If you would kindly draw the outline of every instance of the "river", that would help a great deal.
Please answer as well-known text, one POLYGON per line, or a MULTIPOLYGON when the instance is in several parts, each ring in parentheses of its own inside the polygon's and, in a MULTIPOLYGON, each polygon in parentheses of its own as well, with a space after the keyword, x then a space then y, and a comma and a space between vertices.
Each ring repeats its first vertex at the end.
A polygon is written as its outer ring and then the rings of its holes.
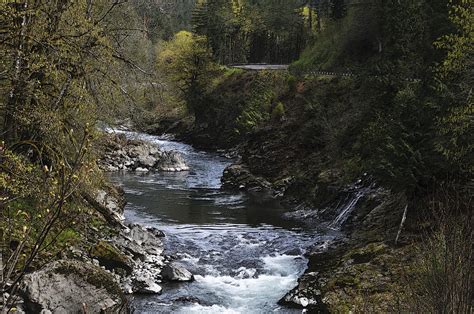
POLYGON ((164 150, 176 150, 182 153, 191 170, 186 172, 141 174, 126 172, 111 174, 111 180, 123 187, 128 203, 125 209, 126 222, 138 223, 158 228, 166 233, 165 243, 166 253, 175 257, 195 275, 195 281, 190 283, 162 283, 163 291, 161 295, 135 296, 131 302, 132 309, 136 313, 300 313, 301 310, 286 308, 277 304, 278 300, 297 284, 298 277, 304 272, 307 262, 304 256, 305 250, 316 241, 330 240, 330 236, 312 229, 303 228, 280 217, 285 209, 274 201, 263 201, 259 198, 242 192, 229 192, 220 190, 222 170, 233 161, 213 153, 204 152, 182 143, 144 134, 125 132, 128 137, 136 137, 156 143, 164 150))

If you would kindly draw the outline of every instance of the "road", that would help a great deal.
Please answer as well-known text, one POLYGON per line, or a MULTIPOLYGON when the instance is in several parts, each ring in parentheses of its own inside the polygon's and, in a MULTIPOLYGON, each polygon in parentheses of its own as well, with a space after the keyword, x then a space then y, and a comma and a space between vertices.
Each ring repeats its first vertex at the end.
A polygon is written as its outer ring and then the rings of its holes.
POLYGON ((287 70, 289 66, 290 65, 280 64, 245 64, 243 65, 231 65, 230 67, 242 69, 247 70, 287 70))
MULTIPOLYGON (((239 64, 235 65, 229 65, 230 67, 253 71, 270 70, 281 71, 285 71, 289 69, 289 65, 283 64, 239 64)), ((319 76, 342 77, 354 77, 359 76, 352 72, 336 72, 330 71, 310 70, 305 73, 306 75, 313 76, 319 76)), ((419 82, 422 81, 418 78, 405 78, 404 80, 412 82, 419 82)), ((381 78, 387 75, 365 75, 368 77, 377 78, 381 78)))

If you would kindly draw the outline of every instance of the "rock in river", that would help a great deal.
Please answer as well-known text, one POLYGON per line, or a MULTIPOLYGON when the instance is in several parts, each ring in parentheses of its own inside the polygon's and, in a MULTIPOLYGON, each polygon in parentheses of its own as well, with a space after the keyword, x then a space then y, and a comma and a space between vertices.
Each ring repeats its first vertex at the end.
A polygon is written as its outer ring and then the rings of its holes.
POLYGON ((128 260, 132 260, 133 269, 131 273, 121 279, 123 289, 127 294, 136 293, 157 294, 161 292, 161 288, 159 284, 161 281, 161 271, 165 261, 163 254, 163 246, 162 239, 164 235, 161 231, 153 228, 148 228, 135 224, 128 227, 110 241, 125 254, 128 260))
POLYGON ((161 274, 164 279, 171 281, 178 281, 182 282, 189 281, 193 281, 194 277, 191 272, 190 272, 185 268, 181 265, 177 263, 171 263, 165 266, 164 266, 162 271, 161 274))
POLYGON ((184 159, 179 152, 173 151, 164 151, 166 152, 162 152, 160 160, 158 162, 158 169, 159 169, 163 171, 169 171, 173 172, 180 171, 184 171, 189 170, 189 168, 186 164, 184 159))
POLYGON ((98 164, 106 171, 111 171, 126 170, 144 173, 154 170, 175 172, 176 171, 185 171, 189 169, 180 153, 175 151, 163 151, 154 143, 141 140, 133 140, 129 139, 123 134, 108 134, 104 136, 102 154, 98 164))
POLYGON ((228 189, 240 189, 259 192, 260 191, 267 191, 271 190, 271 184, 263 178, 253 175, 250 171, 246 165, 239 163, 228 166, 225 170, 221 179, 223 188, 228 189))

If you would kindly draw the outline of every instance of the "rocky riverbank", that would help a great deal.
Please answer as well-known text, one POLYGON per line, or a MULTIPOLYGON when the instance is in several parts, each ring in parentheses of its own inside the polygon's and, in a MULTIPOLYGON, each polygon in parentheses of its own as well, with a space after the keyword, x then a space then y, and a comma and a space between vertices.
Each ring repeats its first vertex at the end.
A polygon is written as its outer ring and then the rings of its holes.
POLYGON ((338 170, 321 169, 313 157, 298 153, 298 147, 291 148, 279 138, 275 139, 269 131, 263 131, 251 140, 241 145, 239 162, 226 168, 222 180, 223 188, 265 192, 285 204, 290 210, 284 215, 288 219, 295 220, 309 227, 325 227, 341 234, 337 241, 317 243, 306 254, 309 261, 307 270, 300 278, 297 286, 285 295, 280 301, 282 305, 301 308, 313 313, 328 312, 366 311, 385 312, 404 310, 400 301, 403 297, 403 277, 414 257, 409 224, 405 226, 405 230, 397 244, 395 241, 406 200, 400 195, 379 187, 370 176, 365 175, 352 184, 344 183, 338 170), (286 153, 280 152, 286 146, 286 153))
POLYGON ((247 165, 240 163, 227 167, 222 180, 224 188, 245 189, 252 191, 266 191, 274 197, 280 199, 293 209, 284 214, 287 219, 295 220, 309 227, 326 227, 342 234, 336 241, 316 243, 306 254, 309 261, 307 270, 300 278, 297 286, 285 295, 279 303, 283 305, 305 309, 311 313, 360 311, 381 312, 399 311, 405 309, 399 300, 403 297, 403 277, 409 264, 414 258, 409 232, 403 233, 397 244, 395 241, 405 202, 402 196, 378 187, 367 177, 353 184, 336 189, 320 182, 320 189, 326 193, 326 197, 320 199, 319 207, 303 202, 298 203, 293 193, 295 181, 291 177, 273 182, 263 177, 252 174, 247 165))
MULTIPOLYGON (((122 189, 106 183, 92 194, 83 193, 84 204, 94 212, 94 222, 88 222, 83 241, 63 251, 56 261, 25 275, 19 290, 14 296, 16 312, 39 313, 87 312, 122 313, 128 312, 127 294, 160 294, 162 289, 161 285, 163 281, 185 282, 194 280, 193 275, 181 265, 172 261, 164 252, 163 241, 165 234, 160 230, 135 224, 125 224, 123 213, 125 202, 122 189)), ((183 171, 188 169, 182 157, 176 152, 163 152, 155 145, 143 141, 127 140, 123 135, 110 135, 105 138, 103 154, 99 162, 103 168, 111 171, 124 170, 141 172, 152 171, 183 171)), ((10 295, 5 295, 3 299, 7 300, 10 295)))
POLYGON ((118 193, 114 189, 110 191, 100 190, 95 197, 95 206, 99 205, 107 209, 108 220, 115 220, 116 224, 103 227, 89 240, 93 243, 88 246, 71 247, 63 253, 61 259, 25 276, 15 306, 17 312, 47 313, 84 312, 124 313, 128 312, 126 294, 159 294, 162 289, 160 284, 164 281, 175 281, 180 282, 193 280, 193 275, 183 267, 164 254, 163 243, 164 233, 159 230, 138 225, 124 225, 122 220, 124 200, 117 197, 118 193))
POLYGON ((380 188, 364 191, 362 196, 355 194, 344 200, 339 208, 340 213, 352 206, 351 212, 347 214, 346 220, 338 225, 339 214, 329 221, 329 227, 339 229, 344 235, 333 243, 317 243, 307 254, 308 262, 308 268, 298 282, 298 286, 293 289, 282 298, 280 303, 292 306, 307 308, 311 312, 347 312, 351 311, 374 312, 381 312, 404 311, 404 306, 399 302, 404 298, 403 278, 407 273, 407 268, 414 257, 413 247, 408 235, 404 234, 396 244, 395 241, 403 209, 400 205, 404 201, 400 196, 380 188))
MULTIPOLYGON (((400 283, 404 268, 412 257, 406 236, 395 245, 394 241, 405 201, 401 196, 376 186, 368 175, 353 184, 343 185, 337 183, 338 172, 334 171, 321 171, 313 183, 318 188, 310 200, 300 197, 308 188, 301 179, 300 167, 294 167, 292 171, 280 168, 284 163, 266 164, 264 160, 270 160, 271 155, 247 156, 249 152, 256 153, 255 149, 244 146, 240 160, 226 169, 222 178, 223 188, 245 190, 278 199, 293 209, 285 214, 286 219, 296 220, 310 227, 326 227, 342 234, 336 241, 317 243, 306 254, 309 261, 308 268, 298 281, 298 285, 281 299, 280 303, 286 306, 303 308, 310 312, 365 310, 370 311, 389 311, 401 308, 397 301, 401 294, 400 283)), ((91 195, 83 195, 88 204, 96 209, 107 223, 90 237, 88 245, 71 248, 61 256, 61 260, 26 276, 17 308, 29 311, 44 311, 59 312, 66 306, 77 311, 93 311, 118 312, 127 310, 127 294, 160 294, 163 281, 193 281, 193 275, 164 254, 163 245, 164 234, 159 230, 138 225, 125 225, 123 219, 123 192, 117 187, 105 186, 91 195), (63 298, 68 299, 68 303, 60 303, 63 298), (79 289, 81 293, 73 293, 79 289)), ((160 171, 164 154, 157 146, 146 142, 130 140, 121 135, 110 135, 103 145, 104 156, 99 160, 103 168, 108 170, 143 171, 136 169, 142 168, 148 171, 160 171)), ((180 168, 178 159, 168 162, 172 169, 180 168)))
POLYGON ((102 156, 99 162, 100 167, 105 171, 117 171, 121 170, 126 171, 144 172, 155 171, 168 171, 172 172, 185 171, 189 170, 182 156, 177 151, 162 151, 158 145, 144 141, 133 139, 128 139, 124 134, 118 133, 112 133, 108 134, 104 134, 100 147, 102 150, 102 156))

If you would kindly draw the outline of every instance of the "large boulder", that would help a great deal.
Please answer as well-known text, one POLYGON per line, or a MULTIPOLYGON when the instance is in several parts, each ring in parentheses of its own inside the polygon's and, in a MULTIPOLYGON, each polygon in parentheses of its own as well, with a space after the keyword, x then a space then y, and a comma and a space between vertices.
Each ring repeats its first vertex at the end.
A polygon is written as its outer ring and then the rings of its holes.
POLYGON ((145 269, 138 269, 134 272, 132 276, 126 278, 122 284, 123 289, 125 293, 130 294, 134 293, 137 294, 160 294, 162 290, 161 286, 158 284, 162 281, 157 278, 157 274, 149 269, 143 268, 145 269))
POLYGON ((128 225, 128 228, 123 230, 117 235, 111 241, 124 252, 130 253, 133 259, 144 260, 154 255, 157 256, 161 256, 163 252, 163 244, 162 239, 164 236, 163 232, 154 228, 147 228, 137 224, 128 225))
POLYGON ((146 141, 128 139, 122 135, 105 135, 101 158, 98 164, 106 171, 130 170, 145 173, 153 170, 166 171, 185 171, 190 169, 186 164, 184 159, 180 153, 176 151, 161 151, 159 147, 154 143, 146 141))
POLYGON ((164 266, 162 270, 161 274, 163 278, 169 281, 176 281, 180 282, 193 281, 194 277, 191 272, 190 272, 183 266, 177 263, 171 263, 169 264, 164 266))
POLYGON ((25 306, 26 312, 37 313, 42 311, 56 313, 126 313, 126 300, 122 292, 120 287, 111 274, 96 266, 84 262, 60 260, 51 264, 45 268, 25 276, 22 287, 25 300, 25 306))
POLYGON ((161 157, 158 163, 158 169, 164 171, 169 171, 173 172, 176 171, 185 171, 189 170, 189 168, 186 164, 184 159, 180 153, 176 151, 166 151, 162 153, 161 157))
POLYGON ((229 166, 225 169, 223 175, 221 179, 223 189, 239 189, 253 191, 257 192, 268 191, 272 188, 270 183, 263 178, 253 175, 245 164, 237 163, 229 166))
POLYGON ((120 187, 106 184, 100 189, 92 193, 84 191, 82 195, 85 201, 102 214, 102 215, 108 223, 114 226, 120 227, 124 227, 123 223, 124 219, 123 212, 126 202, 124 196, 124 192, 120 187))
POLYGON ((98 190, 95 199, 97 202, 106 208, 112 213, 116 216, 116 218, 122 221, 124 220, 123 212, 125 204, 125 202, 122 191, 118 187, 112 186, 107 186, 105 190, 98 190))
POLYGON ((128 150, 128 156, 135 159, 140 167, 147 168, 153 168, 157 161, 159 151, 158 147, 146 142, 137 142, 139 143, 132 142, 137 145, 131 146, 128 150))

